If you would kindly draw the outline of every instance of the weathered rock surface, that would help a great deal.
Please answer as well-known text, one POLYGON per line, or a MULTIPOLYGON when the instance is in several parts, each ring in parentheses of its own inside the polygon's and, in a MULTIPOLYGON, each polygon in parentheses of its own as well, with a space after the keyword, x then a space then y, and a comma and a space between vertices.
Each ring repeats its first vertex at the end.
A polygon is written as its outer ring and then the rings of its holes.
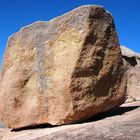
POLYGON ((140 136, 140 102, 132 102, 134 103, 129 103, 125 104, 118 108, 114 110, 94 117, 86 122, 75 124, 61 126, 49 128, 42 128, 30 129, 13 132, 12 132, 8 129, 4 128, 0 128, 0 136, 1 140, 139 140, 140 136))
POLYGON ((114 24, 111 14, 104 10, 104 8, 97 6, 83 6, 67 14, 47 22, 37 22, 23 28, 18 32, 10 37, 8 43, 3 63, 1 82, 0 101, 0 110, 3 120, 7 127, 16 129, 27 126, 35 126, 33 125, 48 123, 54 125, 67 124, 86 119, 96 114, 113 108, 121 104, 125 101, 126 79, 123 77, 124 69, 120 48, 114 24))
POLYGON ((137 53, 131 50, 124 46, 121 46, 122 53, 125 64, 127 67, 127 88, 128 100, 127 98, 126 102, 137 101, 135 100, 140 100, 140 54, 137 53))

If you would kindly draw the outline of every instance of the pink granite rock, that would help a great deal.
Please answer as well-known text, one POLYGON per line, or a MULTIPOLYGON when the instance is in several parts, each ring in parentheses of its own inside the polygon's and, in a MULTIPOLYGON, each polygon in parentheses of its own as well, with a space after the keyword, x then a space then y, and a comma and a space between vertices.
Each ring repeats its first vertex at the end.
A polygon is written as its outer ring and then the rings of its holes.
POLYGON ((125 90, 126 92, 126 80, 124 76, 124 68, 118 39, 112 15, 106 11, 103 7, 97 6, 82 6, 60 17, 51 20, 47 22, 37 22, 23 28, 18 32, 10 37, 8 43, 3 62, 0 97, 0 110, 2 118, 7 127, 15 129, 28 126, 32 126, 46 123, 54 125, 68 124, 84 120, 94 115, 111 109, 123 103, 126 97, 125 90))

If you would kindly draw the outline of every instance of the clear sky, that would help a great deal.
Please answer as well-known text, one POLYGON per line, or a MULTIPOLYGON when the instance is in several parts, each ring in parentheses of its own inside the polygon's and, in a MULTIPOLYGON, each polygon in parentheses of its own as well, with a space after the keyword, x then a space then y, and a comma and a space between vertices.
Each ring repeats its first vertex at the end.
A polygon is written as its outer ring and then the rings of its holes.
POLYGON ((3 59, 4 52, 6 45, 7 40, 10 35, 18 31, 20 28, 38 20, 41 20, 46 21, 63 14, 79 6, 87 4, 96 4, 104 6, 105 8, 113 14, 119 38, 121 44, 125 45, 133 50, 139 52, 140 54, 140 0, 0 0, 0 70, 1 72, 2 57, 3 59))

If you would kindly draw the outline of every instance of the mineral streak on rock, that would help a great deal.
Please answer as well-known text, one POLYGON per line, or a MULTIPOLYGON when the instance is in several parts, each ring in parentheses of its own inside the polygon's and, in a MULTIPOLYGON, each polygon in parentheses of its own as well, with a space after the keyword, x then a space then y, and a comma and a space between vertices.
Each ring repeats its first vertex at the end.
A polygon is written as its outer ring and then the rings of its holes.
POLYGON ((42 115, 46 115, 46 107, 47 109, 46 103, 47 105, 45 94, 46 94, 48 85, 47 84, 47 78, 45 76, 46 69, 45 68, 45 63, 47 59, 45 55, 45 45, 48 45, 46 44, 41 43, 44 42, 43 37, 41 33, 38 33, 36 36, 35 42, 36 40, 35 44, 34 49, 35 47, 35 60, 34 60, 36 65, 34 66, 36 70, 36 71, 38 74, 38 81, 40 93, 42 95, 38 95, 41 97, 42 103, 41 101, 40 106, 43 106, 41 107, 42 112, 37 112, 40 113, 42 115))
POLYGON ((87 119, 88 118, 98 113, 106 111, 119 105, 125 101, 126 95, 125 93, 126 89, 126 79, 124 76, 124 68, 121 53, 112 15, 99 6, 82 6, 60 17, 51 20, 47 22, 36 22, 28 26, 23 28, 18 32, 10 37, 8 43, 3 62, 0 93, 0 110, 2 118, 7 127, 15 129, 28 126, 35 126, 33 125, 48 123, 53 125, 68 124, 87 119))

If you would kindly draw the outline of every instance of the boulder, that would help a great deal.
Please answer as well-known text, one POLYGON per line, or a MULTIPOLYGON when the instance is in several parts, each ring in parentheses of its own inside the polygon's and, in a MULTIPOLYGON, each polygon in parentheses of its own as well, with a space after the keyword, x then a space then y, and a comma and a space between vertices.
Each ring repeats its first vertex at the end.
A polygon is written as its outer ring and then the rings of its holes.
POLYGON ((124 46, 121 46, 122 54, 124 62, 124 63, 127 67, 126 74, 127 72, 126 76, 127 74, 127 89, 128 99, 125 101, 128 102, 136 101, 140 100, 140 54, 139 54, 124 46))
POLYGON ((48 124, 55 125, 68 124, 84 120, 98 113, 106 111, 118 106, 124 102, 126 98, 126 79, 124 75, 125 70, 122 59, 121 52, 117 35, 112 15, 100 6, 82 6, 64 15, 46 22, 40 21, 34 23, 21 29, 20 31, 14 34, 9 38, 3 62, 1 81, 0 102, 0 110, 2 119, 7 127, 14 129, 41 124, 48 124))

